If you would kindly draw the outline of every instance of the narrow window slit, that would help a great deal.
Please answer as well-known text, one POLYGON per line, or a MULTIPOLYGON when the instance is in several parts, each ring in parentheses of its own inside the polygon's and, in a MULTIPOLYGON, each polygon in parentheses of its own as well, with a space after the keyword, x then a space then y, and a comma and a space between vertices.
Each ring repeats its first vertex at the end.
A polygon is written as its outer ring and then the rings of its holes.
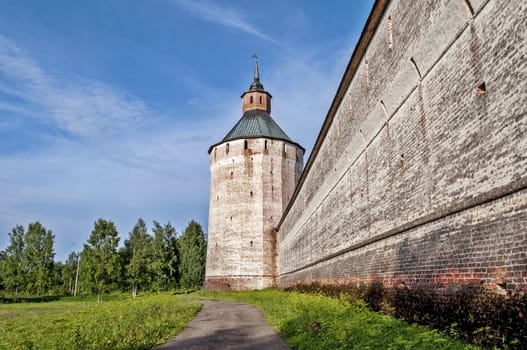
POLYGON ((365 69, 364 73, 365 77, 365 87, 368 88, 369 88, 369 77, 368 62, 369 61, 365 60, 365 69))
POLYGON ((477 96, 484 96, 486 94, 487 90, 486 91, 486 86, 485 82, 483 82, 477 86, 476 91, 477 96))
POLYGON ((387 32, 388 38, 387 38, 389 50, 393 48, 393 30, 391 16, 389 16, 387 22, 387 32))

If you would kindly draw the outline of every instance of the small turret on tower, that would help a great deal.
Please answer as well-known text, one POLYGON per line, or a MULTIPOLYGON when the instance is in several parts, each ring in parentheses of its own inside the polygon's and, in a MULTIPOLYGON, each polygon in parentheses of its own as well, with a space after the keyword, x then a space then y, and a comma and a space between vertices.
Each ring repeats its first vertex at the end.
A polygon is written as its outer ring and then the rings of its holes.
POLYGON ((260 81, 259 73, 258 60, 256 60, 255 64, 253 81, 250 86, 248 91, 244 92, 241 96, 242 100, 242 113, 248 110, 257 109, 261 109, 266 111, 267 113, 271 113, 271 100, 272 96, 264 89, 263 85, 260 81))

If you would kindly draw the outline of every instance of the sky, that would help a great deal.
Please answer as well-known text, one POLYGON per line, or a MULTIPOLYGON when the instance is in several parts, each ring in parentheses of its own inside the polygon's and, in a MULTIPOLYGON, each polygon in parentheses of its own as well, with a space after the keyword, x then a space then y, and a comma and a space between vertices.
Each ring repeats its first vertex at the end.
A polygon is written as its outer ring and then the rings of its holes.
POLYGON ((17 225, 26 225, 38 220, 55 235, 55 261, 64 261, 70 252, 81 250, 98 218, 114 221, 123 243, 139 217, 152 227, 152 221, 169 222, 181 233, 190 220, 197 220, 207 232, 209 189, 209 146, 221 140, 241 116, 241 94, 250 87, 254 66, 253 53, 258 54, 261 83, 273 96, 271 115, 291 139, 306 147, 306 162, 372 6, 373 0, 336 0, 332 1, 300 0, 240 1, 182 0, 100 0, 80 1, 0 0, 0 251, 9 245, 8 233, 17 225))

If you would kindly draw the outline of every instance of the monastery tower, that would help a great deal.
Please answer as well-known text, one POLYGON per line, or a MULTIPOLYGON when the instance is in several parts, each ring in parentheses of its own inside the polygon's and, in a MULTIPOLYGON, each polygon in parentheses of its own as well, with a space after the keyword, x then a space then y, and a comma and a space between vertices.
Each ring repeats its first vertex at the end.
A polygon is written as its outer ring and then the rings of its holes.
POLYGON ((220 142, 209 147, 211 177, 207 257, 204 289, 227 290, 262 289, 274 286, 277 268, 276 227, 294 191, 302 170, 304 149, 298 144, 292 141, 271 117, 271 96, 264 88, 259 78, 258 63, 256 61, 253 81, 248 90, 242 94, 242 117, 220 142))

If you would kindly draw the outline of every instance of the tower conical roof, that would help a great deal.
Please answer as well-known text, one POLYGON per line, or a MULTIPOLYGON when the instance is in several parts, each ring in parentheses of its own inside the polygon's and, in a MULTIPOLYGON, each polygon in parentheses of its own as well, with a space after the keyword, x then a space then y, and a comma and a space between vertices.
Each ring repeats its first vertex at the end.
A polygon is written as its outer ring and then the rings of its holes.
POLYGON ((257 109, 245 111, 240 119, 223 139, 222 142, 242 138, 252 138, 261 137, 285 140, 291 142, 291 140, 286 134, 266 111, 257 109))
POLYGON ((266 138, 286 141, 295 144, 304 151, 304 148, 292 141, 289 137, 279 126, 273 119, 270 114, 270 100, 271 96, 264 88, 259 78, 258 60, 255 65, 253 80, 248 90, 242 94, 242 100, 246 94, 251 96, 250 108, 242 107, 243 114, 239 120, 221 141, 209 147, 209 154, 212 148, 219 144, 232 140, 252 138, 266 138), (254 105, 252 101, 252 96, 263 93, 269 97, 265 105, 254 105))

